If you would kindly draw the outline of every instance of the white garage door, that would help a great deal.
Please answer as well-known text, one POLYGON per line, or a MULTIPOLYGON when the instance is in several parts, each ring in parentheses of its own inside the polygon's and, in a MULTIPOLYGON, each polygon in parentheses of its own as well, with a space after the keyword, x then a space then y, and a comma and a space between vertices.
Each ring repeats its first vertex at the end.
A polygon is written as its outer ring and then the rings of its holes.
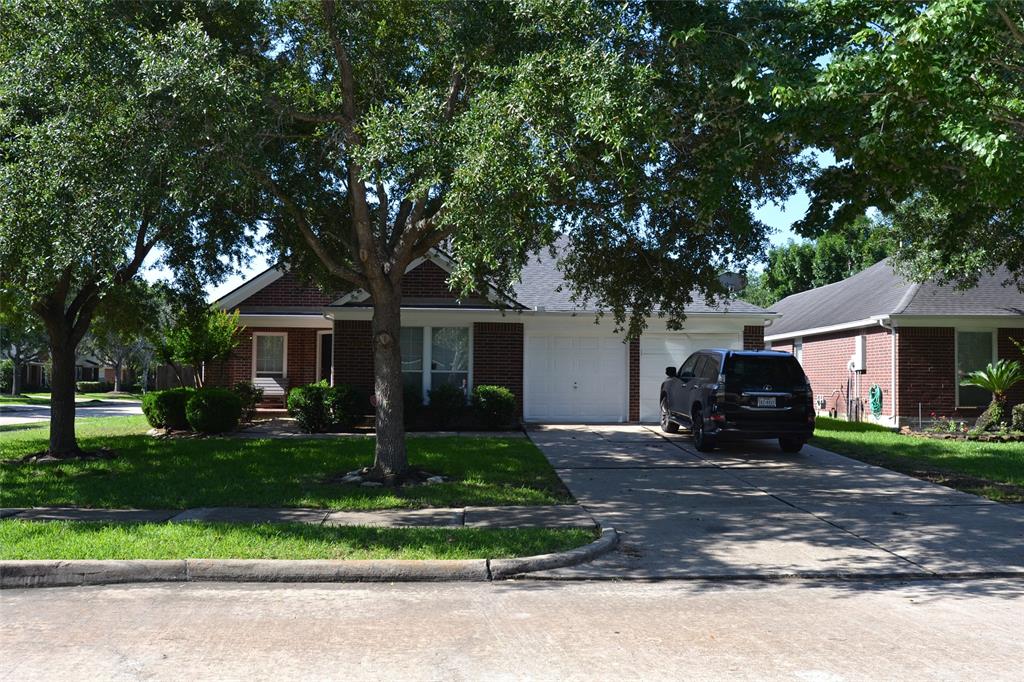
POLYGON ((661 384, 665 379, 665 367, 670 366, 679 367, 692 352, 705 348, 719 348, 742 349, 742 334, 720 334, 666 333, 664 334, 645 334, 641 336, 640 379, 640 421, 653 422, 659 420, 659 392, 661 384))
POLYGON ((528 421, 577 422, 621 422, 626 420, 627 376, 627 346, 618 338, 606 337, 528 336, 525 340, 525 393, 524 416, 528 421))

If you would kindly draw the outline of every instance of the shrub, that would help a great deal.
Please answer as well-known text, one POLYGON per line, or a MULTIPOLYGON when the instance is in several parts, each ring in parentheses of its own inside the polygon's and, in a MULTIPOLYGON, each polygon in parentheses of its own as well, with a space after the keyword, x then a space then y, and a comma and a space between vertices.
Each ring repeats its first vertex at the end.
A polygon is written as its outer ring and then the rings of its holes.
POLYGON ((189 388, 177 388, 147 393, 143 398, 142 405, 143 412, 151 426, 160 428, 189 429, 189 423, 186 413, 186 406, 189 399, 195 391, 189 388))
POLYGON ((1024 432, 1024 403, 1013 406, 1011 413, 1012 415, 1011 428, 1016 431, 1024 432))
POLYGON ((983 413, 977 419, 973 431, 979 433, 995 428, 1004 420, 1004 405, 993 399, 983 413))
POLYGON ((287 408, 290 416, 294 417, 301 429, 310 433, 322 432, 328 430, 333 421, 328 403, 328 393, 331 388, 325 380, 320 382, 294 388, 289 392, 287 400, 287 408))
POLYGON ((443 384, 429 391, 430 405, 430 413, 435 425, 441 428, 449 428, 465 411, 466 398, 465 394, 461 388, 448 384, 443 384))
POLYGON ((333 426, 345 430, 351 429, 355 424, 357 419, 364 414, 363 408, 366 398, 354 387, 347 384, 340 384, 333 387, 328 387, 324 394, 327 407, 333 426))
POLYGON ((252 383, 243 381, 236 384, 233 390, 239 398, 241 402, 241 419, 246 422, 251 422, 255 418, 256 406, 262 399, 263 395, 263 389, 256 387, 252 383))
POLYGON ((237 429, 242 410, 242 400, 236 393, 228 389, 211 387, 195 391, 187 401, 186 406, 186 416, 189 424, 195 431, 205 433, 221 433, 237 429))
POLYGON ((114 386, 105 382, 97 381, 80 381, 76 383, 76 390, 80 393, 101 393, 110 392, 114 386))
POLYGON ((472 402, 477 417, 485 427, 490 429, 507 428, 514 424, 516 417, 516 400, 514 394, 506 387, 491 385, 481 385, 474 388, 472 402))
POLYGON ((12 391, 13 373, 14 369, 12 360, 5 358, 0 360, 0 393, 8 394, 12 391))
POLYGON ((405 384, 403 390, 404 425, 408 428, 416 424, 423 411, 423 407, 422 394, 419 388, 413 385, 405 384))

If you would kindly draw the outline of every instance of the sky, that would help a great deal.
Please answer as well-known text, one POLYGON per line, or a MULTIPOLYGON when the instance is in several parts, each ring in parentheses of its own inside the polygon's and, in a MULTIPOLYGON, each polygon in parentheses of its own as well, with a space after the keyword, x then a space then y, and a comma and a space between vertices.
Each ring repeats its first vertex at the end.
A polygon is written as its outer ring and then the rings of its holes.
MULTIPOLYGON (((755 210, 755 216, 771 228, 770 241, 772 245, 780 245, 791 239, 799 239, 790 227, 803 216, 809 204, 809 197, 801 190, 781 205, 768 204, 755 210)), ((262 252, 251 252, 248 265, 230 276, 220 284, 208 286, 206 290, 209 300, 214 301, 272 265, 274 261, 262 252)), ((160 253, 154 253, 148 260, 148 267, 143 274, 148 281, 166 280, 171 278, 171 273, 165 269, 153 267, 160 257, 160 253)))

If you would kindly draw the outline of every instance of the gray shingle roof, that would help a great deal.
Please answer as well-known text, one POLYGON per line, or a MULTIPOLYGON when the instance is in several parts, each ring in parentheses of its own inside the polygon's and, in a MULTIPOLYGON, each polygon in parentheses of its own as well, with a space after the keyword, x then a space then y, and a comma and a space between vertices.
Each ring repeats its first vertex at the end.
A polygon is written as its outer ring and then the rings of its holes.
POLYGON ((842 281, 789 296, 771 307, 783 316, 765 331, 767 336, 774 336, 857 321, 877 316, 895 315, 956 316, 1024 316, 1024 294, 1012 284, 1003 286, 1009 275, 1005 269, 999 269, 992 275, 982 277, 976 287, 961 292, 952 285, 939 286, 934 280, 918 284, 906 280, 894 271, 888 258, 842 281))
MULTIPOLYGON (((588 301, 582 306, 571 301, 570 290, 558 265, 558 250, 568 247, 566 241, 560 239, 556 246, 556 255, 553 259, 547 249, 543 249, 538 253, 531 257, 521 274, 521 282, 514 287, 514 296, 517 301, 529 309, 541 308, 550 312, 575 312, 588 313, 597 311, 594 301, 588 301)), ((694 293, 692 302, 687 308, 687 313, 724 313, 747 314, 769 314, 766 310, 740 299, 735 299, 727 303, 711 306, 698 294, 694 293)))

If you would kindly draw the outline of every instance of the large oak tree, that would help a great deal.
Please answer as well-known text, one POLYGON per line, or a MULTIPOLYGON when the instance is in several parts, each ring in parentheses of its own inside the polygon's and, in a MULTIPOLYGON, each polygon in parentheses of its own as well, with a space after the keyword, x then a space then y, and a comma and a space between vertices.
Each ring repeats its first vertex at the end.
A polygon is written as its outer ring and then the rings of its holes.
POLYGON ((710 296, 724 294, 717 277, 723 268, 739 267, 763 247, 766 228, 751 215, 751 204, 785 196, 803 168, 783 117, 772 113, 753 95, 770 86, 763 65, 774 64, 773 82, 805 82, 817 45, 788 40, 783 29, 796 13, 782 3, 766 2, 737 7, 720 3, 448 2, 339 3, 326 1, 271 3, 265 54, 264 118, 252 137, 259 149, 240 163, 264 190, 272 241, 289 265, 335 290, 339 284, 368 291, 373 303, 372 335, 377 413, 375 472, 382 480, 400 480, 408 470, 404 438, 400 338, 403 276, 413 260, 442 245, 456 263, 451 283, 467 292, 485 279, 508 291, 529 254, 565 235, 571 247, 561 261, 576 297, 592 299, 633 335, 656 307, 678 326, 696 290, 710 296))
POLYGON ((149 255, 159 246, 167 265, 216 275, 225 265, 221 258, 244 244, 237 208, 245 204, 221 159, 227 152, 243 106, 245 74, 237 69, 239 54, 251 49, 256 23, 249 6, 155 3, 36 1, 12 1, 0 5, 0 287, 25 298, 46 328, 52 367, 49 453, 60 458, 79 454, 74 428, 75 352, 104 296, 135 278, 149 255))

